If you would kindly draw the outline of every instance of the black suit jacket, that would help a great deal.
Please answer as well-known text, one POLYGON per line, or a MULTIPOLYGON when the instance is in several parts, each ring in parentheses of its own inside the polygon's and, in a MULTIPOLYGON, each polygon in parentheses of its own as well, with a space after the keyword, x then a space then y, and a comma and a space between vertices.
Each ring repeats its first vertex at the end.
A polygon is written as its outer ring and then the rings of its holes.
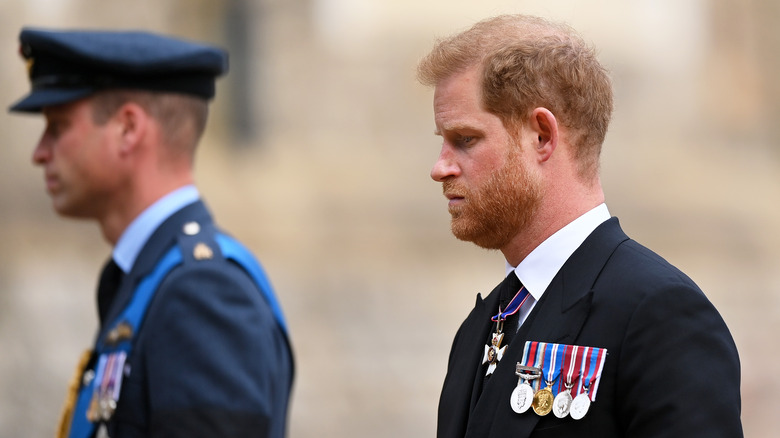
POLYGON ((659 256, 627 237, 614 217, 599 226, 564 264, 515 336, 491 378, 482 386, 485 369, 481 362, 485 344, 491 329, 490 317, 497 311, 497 289, 483 300, 478 294, 474 308, 458 330, 452 347, 439 405, 437 436, 441 438, 511 437, 515 438, 536 437, 741 437, 740 404, 740 366, 735 344, 722 318, 700 290, 690 279, 659 256), (519 415, 510 408, 510 396, 518 381, 514 367, 521 359, 525 340, 608 348, 608 352, 596 399, 582 420, 560 419, 551 414, 541 418, 531 410, 519 415))
POLYGON ((166 220, 153 234, 140 253, 131 272, 126 275, 106 314, 101 316, 100 338, 113 327, 111 323, 129 303, 139 282, 154 269, 160 259, 174 245, 180 245, 185 261, 169 273, 159 286, 150 304, 129 359, 129 375, 124 378, 115 414, 108 424, 109 435, 114 438, 149 437, 284 437, 287 411, 293 375, 293 358, 286 334, 277 323, 268 304, 255 283, 239 265, 221 256, 214 236, 216 229, 204 204, 197 202, 185 207, 166 220), (194 260, 192 247, 186 248, 186 242, 206 242, 215 252, 211 259, 194 260), (198 222, 202 231, 196 236, 183 237, 183 225, 189 222, 198 222))

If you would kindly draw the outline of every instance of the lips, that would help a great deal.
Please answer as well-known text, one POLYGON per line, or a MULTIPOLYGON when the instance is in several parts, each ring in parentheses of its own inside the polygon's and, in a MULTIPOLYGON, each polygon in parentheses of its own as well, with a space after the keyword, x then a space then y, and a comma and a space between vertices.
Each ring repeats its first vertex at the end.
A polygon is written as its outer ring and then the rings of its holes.
POLYGON ((463 206, 466 201, 466 196, 461 191, 455 190, 450 187, 448 191, 446 187, 444 191, 444 195, 448 200, 448 209, 450 213, 454 215, 459 213, 463 206))
POLYGON ((53 192, 59 185, 59 180, 57 176, 55 174, 47 172, 44 176, 45 176, 44 181, 45 179, 45 185, 48 192, 53 192))
POLYGON ((466 188, 461 187, 452 180, 445 180, 442 184, 442 188, 444 196, 448 199, 451 200, 459 198, 460 199, 465 198, 465 192, 467 192, 466 188))
POLYGON ((463 199, 464 197, 458 194, 450 193, 444 193, 445 197, 449 200, 452 201, 452 200, 463 199))

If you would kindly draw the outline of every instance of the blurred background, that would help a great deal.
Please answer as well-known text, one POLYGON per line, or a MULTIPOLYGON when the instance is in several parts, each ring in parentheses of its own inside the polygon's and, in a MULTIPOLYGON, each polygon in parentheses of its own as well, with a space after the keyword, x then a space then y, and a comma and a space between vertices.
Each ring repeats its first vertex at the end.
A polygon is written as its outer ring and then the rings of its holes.
MULTIPOLYGON (((415 83, 415 65, 437 38, 464 29, 480 19, 501 13, 528 13, 568 22, 596 45, 615 82, 616 112, 603 151, 602 174, 609 207, 628 233, 681 268, 703 288, 729 325, 742 357, 743 427, 748 437, 775 437, 780 421, 777 335, 780 331, 780 148, 780 27, 780 3, 773 0, 549 0, 545 1, 375 0, 139 0, 130 2, 95 0, 1 0, 0 7, 0 102, 6 108, 29 89, 18 54, 18 31, 24 25, 66 28, 145 29, 211 42, 231 50, 231 73, 218 82, 218 94, 197 164, 198 184, 220 223, 256 252, 269 274, 287 314, 298 364, 289 428, 289 437, 429 437, 435 434, 436 408, 452 337, 479 292, 488 293, 503 277, 501 253, 485 251, 452 238, 442 189, 428 177, 440 145, 433 133, 432 91, 415 83)), ((0 437, 52 437, 67 384, 81 350, 89 347, 96 325, 94 294, 98 272, 110 250, 95 224, 57 218, 45 193, 42 172, 31 164, 31 152, 44 125, 40 117, 0 112, 0 437)))

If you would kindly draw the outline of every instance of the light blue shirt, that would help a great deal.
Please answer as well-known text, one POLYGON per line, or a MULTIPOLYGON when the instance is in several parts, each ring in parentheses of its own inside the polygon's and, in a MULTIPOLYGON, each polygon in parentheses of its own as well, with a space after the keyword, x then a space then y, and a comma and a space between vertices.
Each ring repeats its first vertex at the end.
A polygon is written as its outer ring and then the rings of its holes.
POLYGON ((200 199, 199 193, 195 185, 186 185, 167 194, 146 209, 138 216, 133 221, 123 232, 113 250, 112 257, 125 274, 130 272, 140 252, 155 230, 167 219, 182 208, 200 199))

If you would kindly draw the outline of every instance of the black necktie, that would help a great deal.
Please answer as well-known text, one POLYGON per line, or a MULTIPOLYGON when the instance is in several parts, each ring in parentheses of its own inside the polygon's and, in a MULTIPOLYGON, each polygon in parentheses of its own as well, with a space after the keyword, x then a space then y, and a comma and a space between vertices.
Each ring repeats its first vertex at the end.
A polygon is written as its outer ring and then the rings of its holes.
MULTIPOLYGON (((511 271, 501 286, 499 298, 500 307, 502 310, 506 309, 511 301, 522 287, 522 284, 514 271, 511 271)), ((508 345, 516 332, 518 327, 519 315, 519 311, 507 317, 503 324, 503 333, 504 331, 503 345, 508 345)))
POLYGON ((98 314, 102 326, 112 303, 116 295, 123 276, 123 272, 112 258, 106 264, 101 274, 99 282, 97 296, 98 314))

